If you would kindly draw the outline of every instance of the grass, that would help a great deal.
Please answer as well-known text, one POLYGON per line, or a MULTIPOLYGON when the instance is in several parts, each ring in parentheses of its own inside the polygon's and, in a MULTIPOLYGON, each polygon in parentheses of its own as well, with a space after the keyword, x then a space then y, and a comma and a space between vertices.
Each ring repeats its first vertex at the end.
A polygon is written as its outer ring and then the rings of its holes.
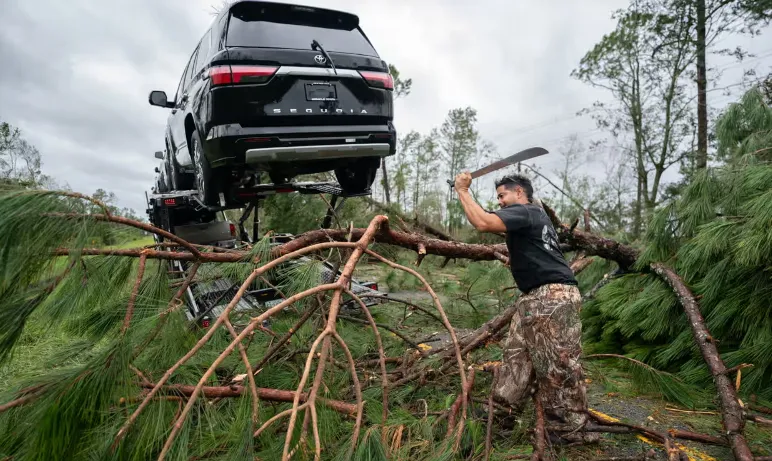
MULTIPOLYGON (((46 358, 65 347, 83 339, 63 331, 54 325, 49 327, 48 322, 38 316, 33 315, 27 325, 12 359, 5 363, 0 365, 0 390, 7 390, 12 388, 12 382, 36 376, 45 370, 46 358)), ((124 249, 141 247, 153 243, 153 236, 148 236, 122 242, 105 248, 124 249)), ((68 257, 56 257, 53 263, 52 274, 58 274, 65 269, 68 257)))
POLYGON ((115 249, 127 249, 143 247, 154 243, 154 240, 152 236, 145 236, 131 240, 130 240, 113 245, 107 246, 104 248, 115 249))

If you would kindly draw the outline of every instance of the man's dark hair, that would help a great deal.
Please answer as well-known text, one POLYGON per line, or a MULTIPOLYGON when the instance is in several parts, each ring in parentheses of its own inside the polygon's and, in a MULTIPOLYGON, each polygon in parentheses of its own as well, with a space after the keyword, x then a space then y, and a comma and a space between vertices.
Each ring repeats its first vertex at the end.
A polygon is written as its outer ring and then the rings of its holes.
POLYGON ((507 189, 512 190, 516 187, 521 187, 525 193, 529 202, 533 202, 533 187, 531 181, 526 176, 518 174, 512 174, 503 177, 495 181, 495 187, 503 186, 507 189))

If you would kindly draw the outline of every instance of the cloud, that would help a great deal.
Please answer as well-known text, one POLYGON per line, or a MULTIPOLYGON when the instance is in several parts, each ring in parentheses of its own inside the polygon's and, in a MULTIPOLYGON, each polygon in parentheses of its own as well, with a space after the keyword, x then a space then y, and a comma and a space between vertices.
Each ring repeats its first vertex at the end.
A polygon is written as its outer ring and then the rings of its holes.
MULTIPOLYGON (((219 0, 128 0, 98 1, 4 0, 0 24, 0 118, 20 127, 29 141, 43 153, 43 172, 87 194, 101 187, 115 192, 121 205, 144 211, 144 193, 151 186, 157 161, 152 153, 162 148, 164 128, 169 111, 148 105, 147 94, 157 88, 173 94, 192 49, 213 19, 213 8, 223 3, 219 0)), ((503 0, 472 2, 457 0, 366 0, 309 0, 302 3, 354 12, 384 60, 397 66, 403 75, 413 79, 412 94, 396 103, 396 125, 401 134, 413 129, 424 132, 441 123, 449 109, 470 105, 477 109, 481 135, 497 144, 503 155, 536 144, 555 151, 572 132, 587 140, 598 134, 590 120, 575 117, 573 113, 606 95, 568 77, 584 53, 612 27, 611 12, 626 5, 626 0, 511 2, 503 0)), ((546 167, 559 165, 559 159, 552 156, 535 161, 546 167)))

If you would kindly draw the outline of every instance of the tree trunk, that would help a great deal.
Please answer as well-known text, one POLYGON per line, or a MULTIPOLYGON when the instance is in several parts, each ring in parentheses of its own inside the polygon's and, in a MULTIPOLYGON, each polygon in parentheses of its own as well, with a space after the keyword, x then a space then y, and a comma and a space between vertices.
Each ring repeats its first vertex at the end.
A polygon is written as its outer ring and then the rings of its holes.
MULTIPOLYGON (((400 232, 387 229, 380 229, 374 236, 374 242, 399 246, 419 251, 419 245, 422 245, 427 254, 432 254, 454 259, 459 258, 474 260, 491 260, 506 261, 508 252, 505 244, 486 245, 482 244, 469 244, 460 242, 443 240, 427 237, 421 234, 400 232)), ((318 242, 338 241, 343 243, 349 239, 349 229, 321 229, 307 232, 284 244, 274 249, 273 254, 277 256, 287 254, 318 242)), ((358 239, 363 235, 364 229, 356 228, 351 231, 350 239, 358 239)))
POLYGON ((707 153, 708 121, 706 91, 707 82, 706 77, 706 13, 705 0, 697 0, 696 4, 697 16, 697 41, 696 46, 697 50, 697 64, 698 110, 698 149, 696 163, 696 169, 706 168, 707 162, 707 153))
POLYGON ((688 318, 694 339, 712 375, 719 397, 724 433, 728 440, 737 461, 753 461, 753 456, 743 434, 744 425, 743 410, 738 401, 738 397, 734 385, 728 375, 725 365, 720 356, 716 346, 716 340, 712 337, 707 329, 698 304, 691 291, 673 270, 662 264, 653 264, 651 268, 668 283, 676 294, 688 318))
POLYGON ((636 173, 637 182, 637 186, 636 199, 633 205, 634 213, 633 220, 633 224, 632 235, 634 241, 640 236, 642 228, 642 203, 643 199, 642 188, 642 182, 640 172, 636 173))
POLYGON ((390 194, 390 189, 388 179, 387 166, 385 156, 382 159, 382 167, 381 165, 383 176, 383 184, 385 196, 385 200, 387 205, 391 205, 390 194))

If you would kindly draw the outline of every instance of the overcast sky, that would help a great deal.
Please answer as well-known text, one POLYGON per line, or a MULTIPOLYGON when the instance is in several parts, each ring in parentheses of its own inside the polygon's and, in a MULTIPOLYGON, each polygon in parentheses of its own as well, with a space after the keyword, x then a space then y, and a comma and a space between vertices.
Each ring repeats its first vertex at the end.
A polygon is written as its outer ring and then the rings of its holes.
MULTIPOLYGON (((0 119, 22 128, 26 138, 42 151, 44 172, 80 192, 91 193, 99 187, 115 192, 120 204, 144 213, 144 191, 149 190, 157 163, 152 152, 161 149, 168 110, 148 105, 147 96, 151 90, 160 89, 173 94, 191 51, 213 18, 213 6, 221 5, 221 0, 68 0, 2 0, 0 19, 0 119)), ((503 155, 536 144, 555 152, 573 132, 585 143, 601 135, 589 119, 574 116, 577 111, 607 96, 568 76, 587 50, 614 27, 611 11, 626 6, 627 0, 462 1, 458 0, 305 0, 300 3, 346 10, 358 14, 363 28, 384 60, 397 66, 403 76, 413 78, 412 94, 397 102, 395 123, 400 134, 413 129, 424 132, 440 124, 449 109, 470 105, 478 110, 480 135, 496 144, 503 155)), ((762 57, 746 66, 769 71, 772 63, 770 33, 756 39, 728 39, 721 45, 741 44, 762 57)), ((728 62, 723 84, 735 83, 743 67, 728 62)), ((558 166, 558 156, 548 156, 533 162, 547 169, 558 166)), ((721 105, 732 99, 712 92, 710 103, 721 105)))

